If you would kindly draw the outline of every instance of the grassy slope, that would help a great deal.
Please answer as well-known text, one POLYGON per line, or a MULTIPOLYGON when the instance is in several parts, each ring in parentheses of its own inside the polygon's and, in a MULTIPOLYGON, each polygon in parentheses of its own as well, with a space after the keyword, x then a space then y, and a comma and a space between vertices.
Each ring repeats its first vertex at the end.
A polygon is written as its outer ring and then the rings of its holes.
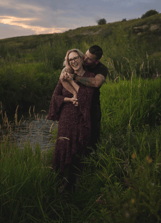
POLYGON ((78 48, 84 52, 91 46, 89 45, 98 44, 104 49, 104 57, 101 61, 108 66, 110 73, 110 78, 114 79, 118 76, 128 78, 132 74, 142 75, 144 78, 150 71, 150 76, 157 72, 161 73, 161 67, 160 63, 161 57, 161 15, 159 14, 143 19, 135 19, 123 22, 116 22, 98 26, 81 27, 73 30, 69 30, 63 33, 59 34, 31 35, 33 36, 16 37, 0 40, 0 94, 0 100, 3 104, 4 110, 15 110, 16 106, 18 105, 23 108, 27 108, 31 105, 35 105, 36 102, 41 101, 43 95, 45 101, 49 100, 59 76, 65 54, 68 49, 74 48, 78 48), (135 27, 141 27, 146 25, 146 29, 135 29, 135 27), (159 29, 151 30, 155 25, 159 29), (149 59, 146 55, 146 51, 148 51, 149 59), (140 67, 142 67, 142 71, 140 73, 140 67))
POLYGON ((103 25, 98 26, 81 27, 73 30, 69 30, 63 33, 57 34, 50 34, 38 35, 26 36, 10 38, 0 40, 0 48, 2 45, 15 48, 16 47, 23 50, 30 50, 36 47, 41 44, 54 41, 55 37, 60 36, 64 36, 71 39, 75 40, 76 37, 82 38, 83 37, 88 37, 92 35, 95 35, 99 37, 101 36, 102 37, 106 36, 108 39, 108 36, 116 31, 120 26, 125 30, 132 34, 139 41, 140 41, 145 38, 148 41, 152 44, 155 44, 158 40, 161 44, 161 14, 159 14, 147 18, 141 19, 135 19, 124 22, 120 22, 120 21, 103 25), (136 33, 134 27, 139 27, 144 25, 148 25, 148 28, 141 34, 143 35, 136 35, 136 33), (160 28, 152 31, 150 31, 150 27, 155 24, 160 26, 160 28))
MULTIPOLYGON (((92 155, 86 159, 84 171, 81 177, 80 187, 77 193, 66 195, 58 194, 56 175, 54 174, 51 182, 47 177, 49 173, 53 151, 42 153, 40 148, 35 146, 35 154, 27 144, 21 152, 14 144, 11 144, 4 136, 4 141, 0 145, 0 192, 0 222, 36 222, 47 223, 78 222, 82 223, 127 222, 133 223, 140 222, 160 222, 161 218, 161 210, 160 206, 161 198, 160 182, 161 176, 161 156, 160 152, 161 144, 161 129, 159 125, 153 130, 150 121, 160 120, 160 98, 161 80, 149 80, 135 79, 131 77, 131 81, 110 81, 101 88, 102 124, 102 136, 97 153, 92 155), (139 124, 143 124, 142 128, 138 128, 139 124), (130 129, 135 125, 134 130, 130 129)), ((52 42, 59 34, 54 35, 43 35, 27 37, 12 38, 0 41, 13 47, 17 45, 21 53, 26 49, 29 63, 22 62, 27 58, 20 57, 21 65, 12 64, 13 61, 8 61, 11 71, 7 73, 9 78, 14 70, 17 77, 22 74, 27 88, 32 87, 28 90, 28 94, 32 90, 36 91, 41 87, 38 85, 31 86, 35 77, 41 79, 42 83, 48 78, 45 75, 50 66, 46 67, 42 62, 32 62, 35 55, 31 50, 35 43, 35 48, 41 42, 48 42, 50 37, 52 42)), ((132 27, 138 27, 150 23, 150 24, 159 23, 161 16, 157 15, 143 20, 139 19, 124 22, 120 22, 99 26, 79 28, 75 30, 71 30, 59 35, 63 38, 70 42, 83 38, 87 38, 94 37, 104 39, 117 35, 117 29, 120 25, 131 33, 134 38, 145 43, 145 39, 151 38, 154 46, 156 41, 160 41, 157 29, 153 32, 146 30, 149 35, 142 34, 136 36, 132 27), (97 32, 102 28, 99 35, 93 35, 92 32, 97 32), (108 33, 111 29, 111 35, 108 33)), ((50 46, 39 47, 37 61, 46 53, 51 53, 46 48, 50 46)), ((159 57, 160 51, 159 47, 153 47, 154 51, 150 53, 159 57)), ((108 57, 110 50, 106 50, 106 43, 103 48, 105 51, 105 57, 108 57)), ((27 91, 24 89, 24 95, 27 99, 27 91)), ((8 83, 9 79, 4 79, 4 83, 8 83)), ((80 49, 86 49, 88 45, 83 48, 83 43, 80 49)), ((12 92, 16 92, 16 85, 12 92)), ((9 130, 10 124, 6 122, 9 130)), ((60 61, 60 63, 66 48, 65 48, 60 61)), ((55 55, 51 54, 51 58, 55 55)), ((13 83, 14 79, 10 82, 13 83)))

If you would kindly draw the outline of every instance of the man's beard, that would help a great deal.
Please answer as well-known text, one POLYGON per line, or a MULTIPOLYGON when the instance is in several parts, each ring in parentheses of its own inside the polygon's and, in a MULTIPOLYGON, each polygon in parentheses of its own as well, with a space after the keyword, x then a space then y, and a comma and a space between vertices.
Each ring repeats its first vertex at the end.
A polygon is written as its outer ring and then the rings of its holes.
POLYGON ((86 66, 93 67, 96 65, 95 62, 90 63, 90 64, 85 62, 84 60, 83 64, 86 66))

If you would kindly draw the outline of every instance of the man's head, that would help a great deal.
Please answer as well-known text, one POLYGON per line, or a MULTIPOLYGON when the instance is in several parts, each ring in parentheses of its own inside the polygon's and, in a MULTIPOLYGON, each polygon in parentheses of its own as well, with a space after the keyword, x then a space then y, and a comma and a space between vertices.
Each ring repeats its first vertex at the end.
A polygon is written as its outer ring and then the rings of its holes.
POLYGON ((84 64, 85 66, 89 66, 93 67, 99 63, 99 59, 102 57, 103 53, 102 49, 100 49, 102 48, 96 45, 94 45, 90 47, 88 51, 87 49, 87 51, 84 58, 84 64))

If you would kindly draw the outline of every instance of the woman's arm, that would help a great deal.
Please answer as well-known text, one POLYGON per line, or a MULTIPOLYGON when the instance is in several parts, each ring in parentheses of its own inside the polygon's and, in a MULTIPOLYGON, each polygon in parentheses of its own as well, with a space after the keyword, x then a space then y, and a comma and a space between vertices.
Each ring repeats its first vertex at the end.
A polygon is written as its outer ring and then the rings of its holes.
POLYGON ((77 100, 77 99, 73 97, 71 98, 65 97, 64 100, 64 102, 73 102, 71 103, 76 104, 74 102, 78 101, 77 100))
POLYGON ((77 85, 74 81, 70 79, 71 80, 61 80, 61 82, 64 88, 68 91, 73 94, 73 97, 71 98, 64 98, 64 102, 71 102, 76 106, 78 106, 77 98, 77 94, 79 89, 79 85, 77 85))
POLYGON ((77 94, 79 90, 79 88, 80 88, 78 84, 74 83, 76 82, 72 80, 69 80, 69 82, 75 90, 77 94))
POLYGON ((62 91, 63 87, 61 81, 59 81, 53 93, 50 104, 49 109, 48 116, 47 114, 47 119, 55 121, 57 121, 55 120, 59 121, 60 114, 61 112, 61 108, 64 102, 70 102, 74 104, 76 106, 77 106, 76 104, 76 100, 75 98, 71 98, 65 97, 62 95, 62 91))
POLYGON ((71 83, 67 80, 62 81, 64 80, 61 81, 61 82, 64 88, 68 91, 73 94, 74 97, 77 98, 77 93, 75 89, 71 83))
MULTIPOLYGON (((54 91, 53 96, 55 99, 56 100, 63 102, 72 102, 73 104, 74 100, 75 102, 77 98, 77 94, 75 90, 74 91, 75 93, 73 94, 76 94, 76 97, 73 96, 72 98, 66 97, 65 98, 62 94, 62 89, 63 85, 62 87, 63 84, 59 81, 54 91)), ((70 85, 70 83, 67 83, 67 85, 70 85)), ((65 82, 64 80, 63 82, 65 82)))

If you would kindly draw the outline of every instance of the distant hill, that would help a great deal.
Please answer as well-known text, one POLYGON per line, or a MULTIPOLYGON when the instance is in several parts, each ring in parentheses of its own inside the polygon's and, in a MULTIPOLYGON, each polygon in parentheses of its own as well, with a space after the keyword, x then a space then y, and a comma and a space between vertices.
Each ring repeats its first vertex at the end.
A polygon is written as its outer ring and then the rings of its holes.
POLYGON ((86 27, 82 27, 64 32, 62 33, 26 36, 10 38, 0 40, 0 102, 2 102, 3 110, 12 111, 19 105, 20 108, 26 108, 34 105, 48 103, 59 78, 60 72, 63 67, 63 63, 67 50, 74 48, 79 48, 84 54, 91 45, 97 44, 101 46, 103 50, 103 56, 100 61, 107 66, 109 71, 108 78, 113 81, 117 80, 118 77, 129 80, 133 75, 142 78, 155 78, 160 76, 161 72, 161 14, 142 19, 135 19, 127 21, 120 21, 103 25, 99 25, 86 27))
POLYGON ((115 33, 120 27, 131 36, 132 35, 136 40, 141 42, 146 40, 150 44, 156 46, 156 44, 160 43, 159 50, 161 50, 161 14, 157 14, 157 15, 152 16, 142 19, 139 18, 126 21, 121 21, 110 23, 108 23, 104 25, 99 25, 86 27, 82 27, 71 30, 69 30, 63 33, 57 34, 59 33, 51 34, 46 34, 27 36, 8 38, 0 40, 0 49, 3 47, 11 48, 15 47, 22 50, 32 50, 38 46, 38 45, 46 43, 52 43, 56 37, 61 36, 59 37, 64 37, 66 40, 71 42, 75 40, 79 41, 83 38, 87 39, 93 36, 104 39, 108 39, 109 35, 114 35, 115 33))

